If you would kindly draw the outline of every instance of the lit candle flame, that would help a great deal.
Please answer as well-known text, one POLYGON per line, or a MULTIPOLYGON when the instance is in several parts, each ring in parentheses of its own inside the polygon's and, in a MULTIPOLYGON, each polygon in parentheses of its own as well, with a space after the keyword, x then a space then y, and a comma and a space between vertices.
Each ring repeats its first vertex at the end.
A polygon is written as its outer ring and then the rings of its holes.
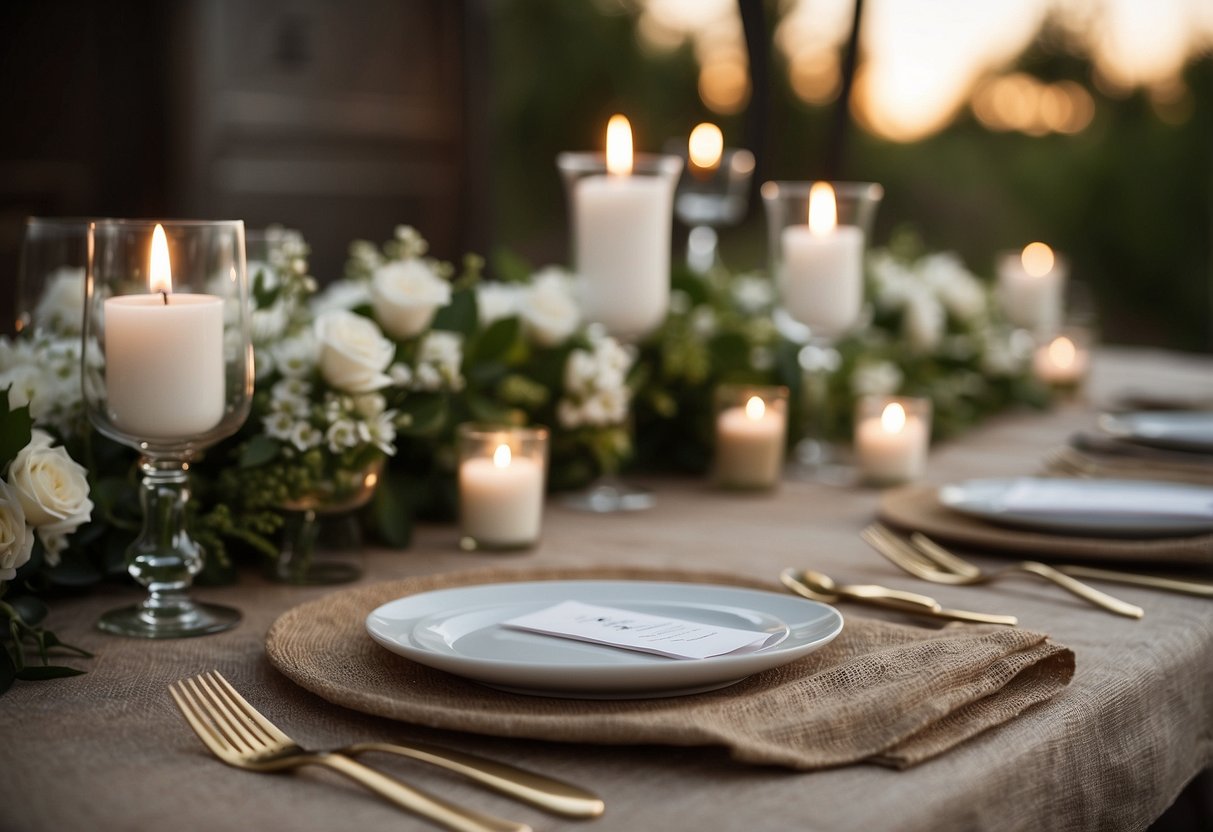
POLYGON ((691 132, 688 145, 688 156, 692 165, 707 170, 714 170, 719 166, 723 153, 724 144, 722 131, 714 124, 705 122, 698 125, 691 132))
POLYGON ((823 235, 832 233, 837 225, 837 207, 834 189, 826 182, 816 182, 811 187, 809 197, 809 213, 808 222, 811 233, 815 235, 823 235))
POLYGON ((499 444, 493 455, 494 466, 498 468, 506 468, 510 466, 512 457, 511 451, 509 446, 505 444, 499 444))
POLYGON ((161 224, 156 224, 152 239, 149 269, 149 287, 151 292, 166 294, 165 302, 167 303, 167 294, 172 292, 172 281, 171 268, 166 235, 161 224))
POLYGON ((625 116, 618 114, 611 117, 607 128, 606 151, 606 164, 608 173, 613 175, 624 176, 631 174, 633 167, 633 144, 632 133, 629 121, 625 116))
POLYGON ((900 403, 893 402, 886 405, 882 412, 881 419, 881 424, 883 429, 886 433, 893 434, 899 433, 903 430, 906 420, 906 414, 904 408, 900 403))
POLYGON ((1048 348, 1048 355, 1053 364, 1059 368, 1066 369, 1072 367, 1077 356, 1077 349, 1072 340, 1064 336, 1059 336, 1051 342, 1048 348))
POLYGON ((1048 274, 1053 268, 1055 261, 1054 251, 1044 242, 1034 242, 1027 245, 1023 250, 1021 256, 1022 265, 1027 274, 1034 277, 1041 277, 1048 274))
POLYGON ((751 396, 748 400, 745 406, 745 413, 748 418, 755 421, 761 420, 764 416, 766 407, 763 399, 758 396, 751 396))

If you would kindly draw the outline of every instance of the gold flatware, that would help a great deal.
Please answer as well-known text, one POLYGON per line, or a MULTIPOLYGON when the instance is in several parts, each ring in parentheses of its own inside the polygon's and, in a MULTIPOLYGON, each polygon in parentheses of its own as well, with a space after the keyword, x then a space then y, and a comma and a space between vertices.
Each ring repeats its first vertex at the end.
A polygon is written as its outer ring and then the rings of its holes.
POLYGON ((355 781, 400 807, 455 832, 531 832, 530 826, 466 809, 403 783, 339 753, 309 751, 302 748, 274 726, 250 705, 215 671, 170 685, 169 692, 193 730, 213 754, 225 763, 237 768, 260 772, 275 772, 310 765, 327 767, 355 781))
POLYGON ((872 524, 861 531, 861 537, 888 560, 913 575, 927 581, 945 585, 964 586, 983 584, 1011 575, 1031 574, 1049 581, 1093 605, 1121 616, 1139 619, 1145 614, 1142 609, 1098 590, 1039 562, 1022 561, 994 571, 984 570, 952 554, 921 534, 912 537, 913 544, 880 524, 872 524))
POLYGON ((1084 578, 1156 589, 1207 598, 1213 598, 1213 583, 1173 578, 1162 576, 1127 572, 1076 565, 1061 565, 1056 568, 1063 573, 1076 578, 1084 578))
POLYGON ((945 620, 1013 626, 1017 625, 1017 619, 1012 616, 943 608, 934 598, 875 585, 853 585, 839 584, 827 575, 810 569, 800 570, 786 568, 780 575, 781 582, 789 589, 805 598, 825 603, 834 603, 841 600, 849 600, 877 607, 926 616, 945 620))

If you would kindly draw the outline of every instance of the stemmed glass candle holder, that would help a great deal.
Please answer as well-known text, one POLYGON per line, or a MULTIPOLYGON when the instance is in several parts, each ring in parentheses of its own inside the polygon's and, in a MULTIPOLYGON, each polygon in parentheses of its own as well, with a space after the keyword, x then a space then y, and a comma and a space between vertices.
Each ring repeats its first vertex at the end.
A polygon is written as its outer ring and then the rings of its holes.
POLYGON ((707 272, 719 262, 717 229, 738 224, 744 217, 747 209, 750 185, 755 167, 755 158, 749 150, 724 147, 723 133, 712 123, 701 123, 692 130, 685 151, 687 163, 678 184, 674 205, 675 214, 679 221, 690 227, 687 244, 687 262, 689 267, 698 272, 707 272))
POLYGON ((93 220, 82 218, 51 218, 31 217, 26 220, 18 274, 14 328, 18 334, 35 336, 45 333, 63 336, 78 336, 82 327, 84 286, 88 233, 93 220))
POLYGON ((548 449, 548 430, 542 427, 497 426, 467 423, 458 428, 461 547, 467 550, 513 550, 533 547, 540 539, 548 449))
POLYGON ((761 189, 768 222, 770 267, 782 303, 775 320, 786 336, 803 345, 799 355, 804 384, 802 404, 805 415, 804 437, 797 445, 794 453, 799 473, 814 478, 829 478, 827 472, 837 472, 841 457, 824 435, 825 410, 830 404, 827 393, 829 375, 839 364, 835 342, 856 328, 862 320, 864 296, 864 255, 874 217, 884 190, 876 183, 841 183, 769 181, 761 189))
MULTIPOLYGON (((633 154, 631 128, 626 118, 616 115, 609 121, 605 153, 561 153, 556 162, 565 184, 570 210, 571 242, 574 270, 578 276, 581 308, 586 320, 600 324, 608 333, 623 342, 636 343, 657 329, 667 317, 670 293, 670 255, 674 190, 683 165, 679 156, 633 154)), ((647 509, 653 505, 651 493, 624 483, 613 472, 607 472, 584 491, 566 500, 571 507, 598 512, 609 512, 647 509)))
POLYGON ((189 466, 201 451, 237 431, 248 416, 254 384, 243 222, 106 220, 93 224, 89 248, 83 335, 85 348, 100 354, 101 362, 84 364, 83 392, 89 419, 102 434, 140 451, 142 530, 127 552, 129 572, 150 593, 142 603, 106 613, 97 625, 107 632, 145 638, 170 638, 201 635, 226 630, 240 621, 237 609, 193 602, 186 592, 203 565, 204 551, 188 534, 189 466))

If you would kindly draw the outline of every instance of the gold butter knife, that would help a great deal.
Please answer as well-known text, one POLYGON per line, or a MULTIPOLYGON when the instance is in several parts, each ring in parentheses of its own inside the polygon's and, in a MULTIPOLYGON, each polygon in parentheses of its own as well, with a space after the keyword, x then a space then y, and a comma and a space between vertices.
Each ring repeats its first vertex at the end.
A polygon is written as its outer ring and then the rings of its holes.
POLYGON ((1059 571, 1072 577, 1098 580, 1157 589, 1207 598, 1213 598, 1213 583, 1172 578, 1162 576, 1133 573, 1075 565, 1065 565, 1056 567, 1059 571))

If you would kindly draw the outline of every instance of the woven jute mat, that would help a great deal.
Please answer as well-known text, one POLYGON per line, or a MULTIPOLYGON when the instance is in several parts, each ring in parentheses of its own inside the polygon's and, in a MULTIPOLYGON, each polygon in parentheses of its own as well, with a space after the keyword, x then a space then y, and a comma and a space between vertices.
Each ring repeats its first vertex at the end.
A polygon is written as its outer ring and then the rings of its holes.
POLYGON ((1121 561, 1148 564, 1213 565, 1213 535, 1141 539, 1105 538, 1052 534, 999 526, 953 511, 939 502, 937 486, 917 485, 888 491, 882 497, 878 512, 879 519, 892 526, 908 531, 917 531, 940 541, 998 552, 1027 555, 1039 560, 1121 561))
POLYGON ((1075 667, 1073 651, 1050 642, 1045 635, 1013 628, 964 625, 932 630, 849 616, 841 636, 822 650, 718 691, 687 696, 633 700, 560 699, 504 693, 413 662, 374 644, 364 628, 366 615, 386 602, 419 592, 488 583, 548 580, 637 580, 697 582, 779 591, 771 584, 727 574, 632 568, 556 569, 535 568, 448 573, 347 589, 291 609, 278 618, 267 635, 266 650, 271 663, 294 682, 331 702, 366 713, 427 726, 500 736, 611 745, 652 744, 726 747, 736 760, 806 770, 867 761, 903 768, 924 761, 1051 698, 1070 681, 1075 667))

